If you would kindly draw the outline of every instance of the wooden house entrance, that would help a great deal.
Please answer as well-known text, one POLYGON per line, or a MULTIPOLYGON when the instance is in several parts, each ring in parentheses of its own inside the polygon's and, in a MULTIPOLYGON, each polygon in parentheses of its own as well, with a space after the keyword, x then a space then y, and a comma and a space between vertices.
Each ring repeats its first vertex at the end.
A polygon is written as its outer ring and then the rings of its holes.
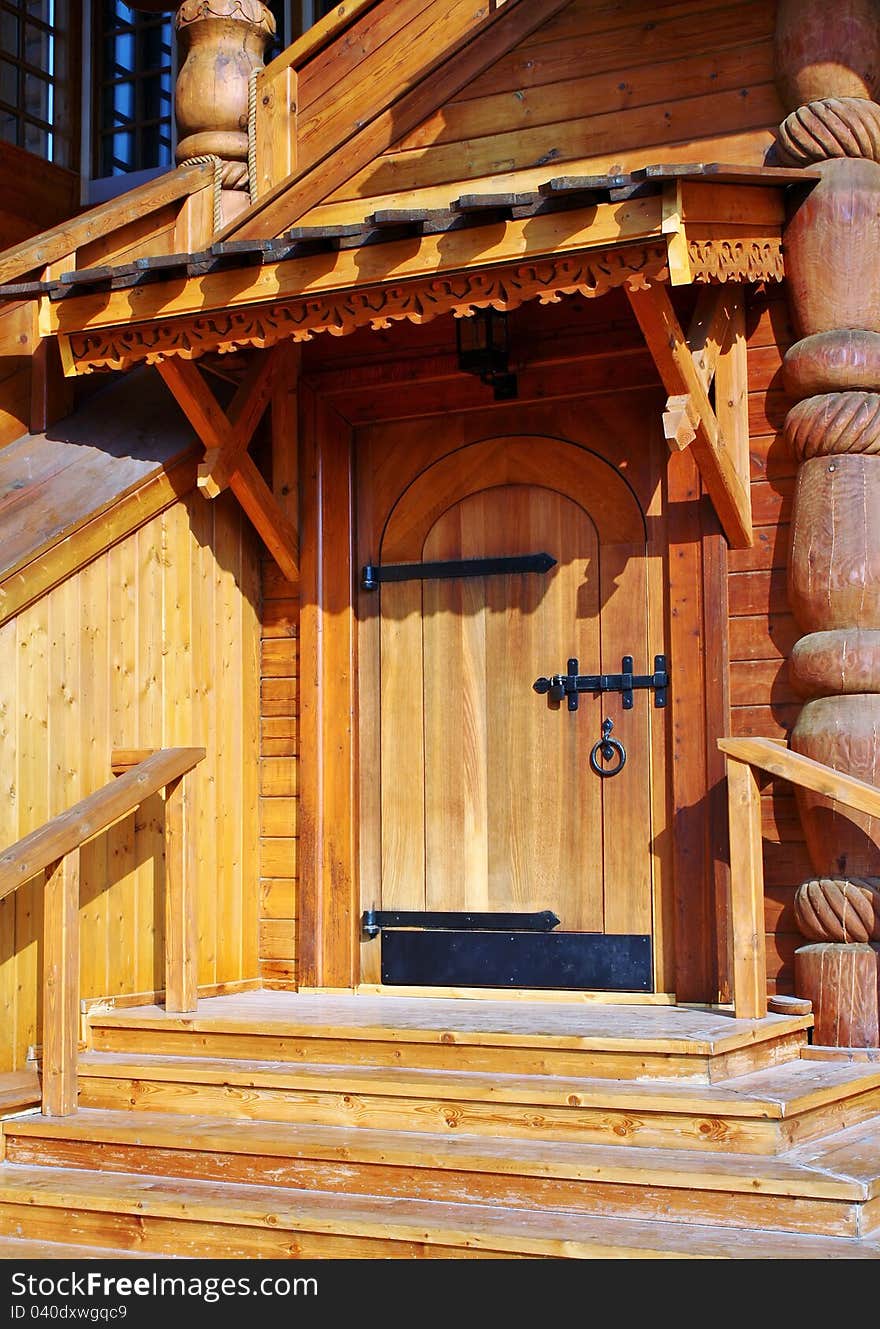
POLYGON ((362 760, 376 774, 375 827, 361 826, 370 850, 362 863, 362 906, 391 924, 361 951, 371 979, 385 984, 655 990, 652 948, 655 870, 652 784, 666 782, 663 746, 651 732, 666 692, 644 685, 664 651, 662 609, 650 593, 645 518, 637 496, 619 470, 590 449, 558 437, 519 435, 486 438, 449 450, 440 438, 426 447, 422 469, 399 486, 386 514, 377 504, 360 536, 367 629, 360 665, 371 681, 361 692, 362 760), (560 920, 552 931, 531 916, 547 911, 560 920), (625 689, 624 667, 638 677, 634 690, 625 689))

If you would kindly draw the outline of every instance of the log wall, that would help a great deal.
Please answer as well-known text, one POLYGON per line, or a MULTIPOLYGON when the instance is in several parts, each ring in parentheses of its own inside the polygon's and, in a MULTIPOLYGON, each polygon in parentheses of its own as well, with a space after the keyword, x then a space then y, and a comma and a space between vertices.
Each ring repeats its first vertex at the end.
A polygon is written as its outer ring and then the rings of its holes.
MULTIPOLYGON (((204 745, 208 755, 195 774, 199 939, 198 980, 204 989, 257 977, 257 694, 259 662, 259 571, 254 533, 230 494, 210 503, 192 492, 0 627, 0 846, 5 847, 111 779, 111 749, 204 745)), ((81 996, 91 999, 157 991, 164 983, 164 896, 154 882, 154 857, 162 852, 162 807, 159 796, 83 849, 81 889, 81 996)), ((0 902, 0 1070, 22 1067, 29 1047, 40 1042, 41 877, 0 902)))

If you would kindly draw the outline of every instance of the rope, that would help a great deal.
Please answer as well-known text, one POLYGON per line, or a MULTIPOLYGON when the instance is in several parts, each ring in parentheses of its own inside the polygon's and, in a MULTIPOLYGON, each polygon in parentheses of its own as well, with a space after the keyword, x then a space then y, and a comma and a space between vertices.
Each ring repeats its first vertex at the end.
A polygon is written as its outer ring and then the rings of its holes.
POLYGON ((248 185, 251 205, 256 202, 258 190, 256 152, 257 84, 260 67, 256 67, 251 71, 248 82, 248 120, 247 124, 248 144, 247 158, 248 178, 248 185))
POLYGON ((221 181, 222 159, 213 154, 190 157, 178 165, 183 166, 211 163, 214 167, 213 184, 213 228, 216 233, 222 226, 221 195, 221 181))

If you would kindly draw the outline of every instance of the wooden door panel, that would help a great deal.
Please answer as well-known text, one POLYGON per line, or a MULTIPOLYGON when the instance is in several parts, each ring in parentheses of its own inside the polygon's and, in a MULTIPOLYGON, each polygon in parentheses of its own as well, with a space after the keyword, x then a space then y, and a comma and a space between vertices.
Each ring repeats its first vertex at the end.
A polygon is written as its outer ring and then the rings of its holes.
POLYGON ((507 912, 554 909, 565 932, 652 933, 652 692, 635 692, 633 709, 624 710, 620 694, 581 694, 575 713, 533 692, 537 677, 566 671, 569 657, 578 657, 580 673, 619 673, 623 654, 633 655, 635 673, 651 672, 646 546, 642 511, 623 477, 595 454, 557 439, 522 437, 474 444, 439 459, 406 486, 375 548, 380 562, 437 562, 548 552, 558 561, 548 574, 495 575, 382 584, 379 610, 381 908, 507 912), (614 720, 614 735, 627 746, 627 763, 616 777, 602 780, 589 767, 589 755, 606 715, 614 720))
MULTIPOLYGON (((650 712, 655 702, 652 691, 635 692, 632 710, 624 710, 622 693, 603 693, 602 718, 609 717, 615 723, 612 735, 624 743, 628 760, 619 775, 602 781, 604 857, 606 892, 605 930, 614 933, 649 933, 652 929, 651 888, 651 849, 652 845, 650 712)), ((653 656, 648 657, 648 612, 646 551, 643 544, 602 546, 601 672, 620 673, 623 653, 633 654, 635 673, 653 673, 653 656)), ((595 671, 591 663, 584 672, 595 671)))

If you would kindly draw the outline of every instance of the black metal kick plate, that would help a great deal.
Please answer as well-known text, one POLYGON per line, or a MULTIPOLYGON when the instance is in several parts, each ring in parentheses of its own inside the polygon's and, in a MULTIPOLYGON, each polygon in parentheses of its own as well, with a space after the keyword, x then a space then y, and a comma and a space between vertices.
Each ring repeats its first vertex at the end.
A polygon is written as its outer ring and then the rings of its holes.
POLYGON ((386 985, 565 989, 652 992, 651 940, 649 936, 584 933, 534 932, 381 931, 381 982, 386 985))

